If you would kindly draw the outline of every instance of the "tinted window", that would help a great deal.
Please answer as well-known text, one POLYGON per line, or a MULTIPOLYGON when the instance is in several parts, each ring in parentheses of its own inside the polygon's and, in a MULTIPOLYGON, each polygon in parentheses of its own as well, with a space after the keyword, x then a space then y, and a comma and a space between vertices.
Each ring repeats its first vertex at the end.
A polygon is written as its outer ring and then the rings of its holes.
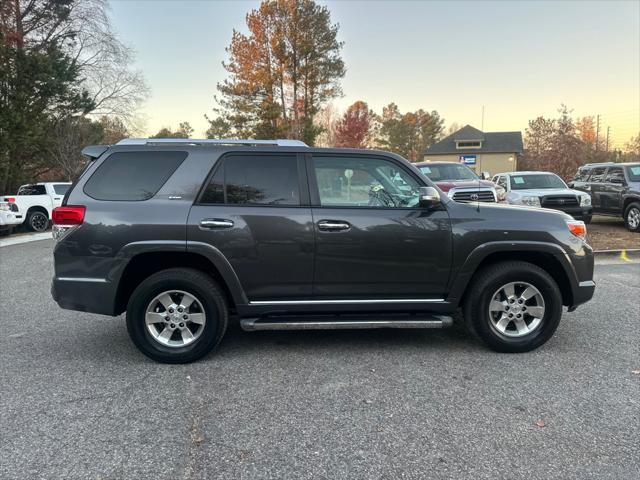
POLYGON ((640 182, 640 164, 636 165, 632 165, 626 168, 627 174, 630 182, 640 182))
POLYGON ((55 184, 57 185, 53 185, 53 187, 55 194, 60 195, 65 195, 68 190, 70 186, 71 185, 63 184, 55 184))
POLYGON ((461 164, 451 163, 449 164, 444 164, 424 165, 419 167, 423 174, 433 181, 450 180, 474 180, 479 178, 476 173, 468 167, 461 164))
POLYGON ((531 174, 527 175, 511 175, 511 190, 536 189, 560 189, 567 188, 566 184, 557 176, 553 174, 531 174))
POLYGON ((18 192, 18 195, 46 195, 46 189, 44 185, 27 185, 21 187, 18 192))
POLYGON ((87 195, 99 200, 114 200, 135 201, 146 200, 154 196, 157 192, 184 160, 187 156, 187 152, 151 151, 133 152, 113 153, 102 163, 85 184, 84 190, 87 195))
POLYGON ((383 207, 401 208, 418 206, 419 197, 419 184, 409 173, 392 162, 386 160, 373 158, 314 157, 314 167, 316 175, 321 205, 326 206, 383 207))
POLYGON ((607 172, 605 182, 614 183, 624 183, 624 175, 623 171, 621 167, 610 167, 607 172))
POLYGON ((297 159, 295 153, 290 155, 263 155, 241 156, 233 155, 223 159, 223 163, 216 171, 203 194, 201 203, 292 205, 300 205, 300 196, 297 163, 297 159))
POLYGON ((603 180, 605 171, 607 169, 604 167, 597 167, 593 169, 592 174, 589 180, 591 182, 600 182, 603 180))

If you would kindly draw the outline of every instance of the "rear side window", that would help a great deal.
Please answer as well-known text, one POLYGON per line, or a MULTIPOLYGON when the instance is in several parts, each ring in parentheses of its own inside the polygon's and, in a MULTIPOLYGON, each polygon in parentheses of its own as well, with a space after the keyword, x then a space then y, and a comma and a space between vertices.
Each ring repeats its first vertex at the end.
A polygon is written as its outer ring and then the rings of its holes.
POLYGON ((605 182, 614 183, 624 183, 624 175, 622 167, 612 167, 608 169, 606 177, 605 182))
POLYGON ((53 187, 55 194, 60 195, 65 195, 68 190, 70 186, 71 185, 65 184, 54 184, 53 187))
POLYGON ((46 195, 46 189, 44 185, 25 185, 20 188, 17 195, 46 195))
POLYGON ((603 180, 606 168, 604 167, 597 167, 593 169, 592 174, 589 181, 592 182, 602 182, 603 180))
POLYGON ((163 151, 146 151, 142 152, 124 152, 110 154, 89 179, 84 187, 84 192, 93 198, 99 200, 140 201, 152 198, 177 169, 187 156, 187 152, 163 151))
POLYGON ((236 204, 287 205, 298 206, 300 202, 299 180, 296 155, 281 155, 250 155, 244 156, 234 155, 224 158, 204 191, 200 202, 208 204, 236 204))

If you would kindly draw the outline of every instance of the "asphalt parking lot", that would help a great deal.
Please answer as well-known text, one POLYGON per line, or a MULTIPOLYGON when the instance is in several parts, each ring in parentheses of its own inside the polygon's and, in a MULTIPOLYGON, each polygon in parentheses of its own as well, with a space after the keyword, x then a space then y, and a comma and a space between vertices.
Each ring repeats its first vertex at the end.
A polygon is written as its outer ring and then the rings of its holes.
POLYGON ((123 320, 60 310, 50 297, 52 240, 0 247, 0 287, 2 334, 0 338, 0 479, 137 479, 474 478, 581 479, 587 478, 636 479, 640 471, 640 264, 598 264, 596 299, 572 313, 566 313, 555 337, 536 352, 517 355, 494 354, 456 328, 441 331, 273 332, 246 333, 237 328, 230 329, 218 353, 191 365, 175 366, 156 364, 140 354, 129 341, 123 320))

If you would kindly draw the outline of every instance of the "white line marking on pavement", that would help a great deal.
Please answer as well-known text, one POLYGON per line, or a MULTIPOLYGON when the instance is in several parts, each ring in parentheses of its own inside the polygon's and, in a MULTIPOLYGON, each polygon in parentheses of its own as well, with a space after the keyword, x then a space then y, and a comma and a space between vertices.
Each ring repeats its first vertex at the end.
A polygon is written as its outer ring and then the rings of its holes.
POLYGON ((49 231, 46 232, 38 233, 21 234, 7 238, 0 238, 0 247, 2 247, 19 244, 35 241, 48 239, 52 239, 52 233, 49 231))

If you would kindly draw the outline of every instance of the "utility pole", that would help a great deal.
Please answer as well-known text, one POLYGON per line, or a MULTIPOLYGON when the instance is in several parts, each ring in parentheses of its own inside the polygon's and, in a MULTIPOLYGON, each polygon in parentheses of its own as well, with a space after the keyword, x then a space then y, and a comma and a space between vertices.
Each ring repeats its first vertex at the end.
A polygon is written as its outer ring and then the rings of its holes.
POLYGON ((606 152, 608 153, 609 146, 609 142, 610 126, 607 126, 606 144, 606 152))
POLYGON ((596 140, 595 147, 596 153, 598 150, 599 138, 600 120, 600 116, 598 113, 597 117, 596 126, 596 140))

